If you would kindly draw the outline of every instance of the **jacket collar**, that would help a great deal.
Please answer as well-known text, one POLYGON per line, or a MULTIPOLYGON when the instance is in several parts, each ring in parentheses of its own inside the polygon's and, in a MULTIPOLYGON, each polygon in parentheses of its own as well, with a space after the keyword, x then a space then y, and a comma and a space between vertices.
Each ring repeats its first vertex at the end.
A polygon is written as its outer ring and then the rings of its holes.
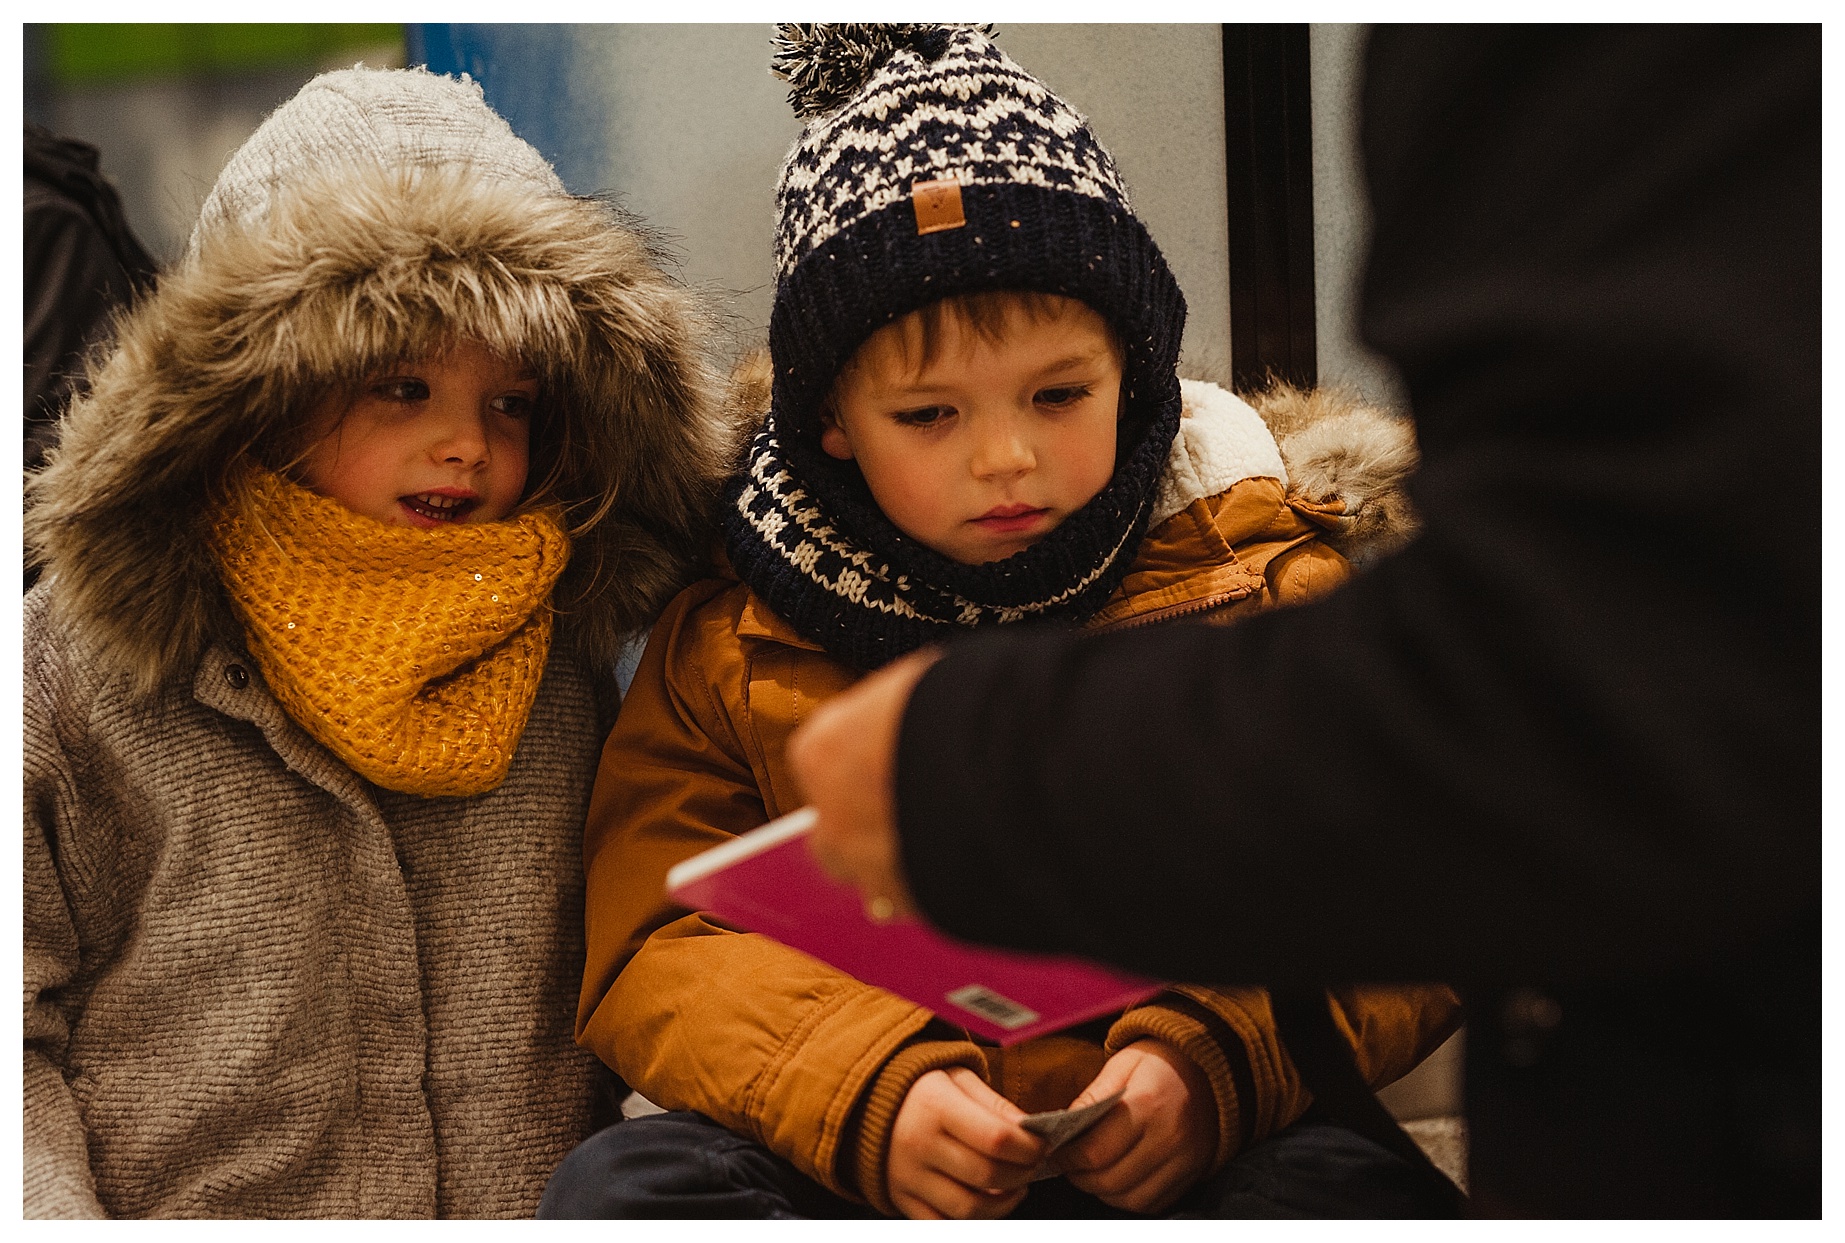
POLYGON ((747 597, 736 630, 739 637, 767 639, 787 646, 815 652, 824 652, 822 646, 802 636, 788 623, 767 606, 752 588, 747 597))

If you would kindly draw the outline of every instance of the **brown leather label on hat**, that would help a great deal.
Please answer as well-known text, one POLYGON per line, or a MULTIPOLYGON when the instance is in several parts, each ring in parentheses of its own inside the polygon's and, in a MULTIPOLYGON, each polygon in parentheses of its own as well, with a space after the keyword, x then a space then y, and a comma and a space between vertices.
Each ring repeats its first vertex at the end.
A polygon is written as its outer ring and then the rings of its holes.
POLYGON ((959 183, 952 179, 913 183, 912 198, 919 235, 961 228, 966 224, 959 183))

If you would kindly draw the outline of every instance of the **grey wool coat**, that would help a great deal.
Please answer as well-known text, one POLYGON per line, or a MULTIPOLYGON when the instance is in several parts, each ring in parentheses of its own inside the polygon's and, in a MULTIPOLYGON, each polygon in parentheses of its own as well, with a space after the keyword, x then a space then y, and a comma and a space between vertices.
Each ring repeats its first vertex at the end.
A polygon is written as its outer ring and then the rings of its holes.
POLYGON ((541 158, 484 107, 478 86, 413 71, 348 70, 322 76, 276 113, 228 165, 213 196, 234 203, 124 321, 63 420, 59 444, 27 486, 26 544, 45 572, 24 609, 24 1210, 27 1217, 529 1217, 555 1164, 589 1131, 599 1069, 571 1038, 582 961, 581 826, 614 696, 607 682, 622 635, 647 624, 703 557, 730 448, 705 359, 708 325, 693 295, 661 271, 650 242, 603 202, 567 197, 541 158), (478 340, 529 365, 542 382, 532 468, 565 513, 573 555, 552 596, 558 625, 544 678, 505 783, 475 798, 423 798, 381 790, 358 778, 282 712, 244 648, 205 535, 212 508, 244 454, 281 466, 312 403, 460 338, 478 340), (335 114, 409 153, 362 166, 323 130, 335 114), (459 156, 430 137, 464 134, 459 156))
POLYGON ((553 653, 508 778, 489 794, 467 799, 414 797, 370 787, 284 714, 248 657, 214 645, 189 680, 144 703, 93 672, 48 620, 44 589, 36 589, 25 607, 24 795, 25 1197, 28 1216, 529 1216, 552 1168, 588 1132, 597 1081, 593 1058, 574 1046, 572 1024, 581 959, 581 826, 600 747, 593 688, 567 653, 553 653))

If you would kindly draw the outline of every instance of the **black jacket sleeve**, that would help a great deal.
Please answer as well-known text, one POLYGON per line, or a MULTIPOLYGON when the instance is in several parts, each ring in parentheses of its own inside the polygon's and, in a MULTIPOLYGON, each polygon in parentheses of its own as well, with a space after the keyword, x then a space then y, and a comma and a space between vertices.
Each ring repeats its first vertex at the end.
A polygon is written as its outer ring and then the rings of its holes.
POLYGON ((1223 982, 1593 975, 1701 965, 1776 934, 1819 903, 1819 29, 1731 27, 1380 29, 1368 53, 1364 139, 1376 221, 1363 329, 1404 371, 1423 443, 1425 468, 1412 489, 1427 522, 1419 541, 1326 600, 1225 631, 1177 626, 1094 638, 1008 632, 960 644, 923 679, 904 720, 897 765, 904 862, 924 909, 953 933, 1022 947, 1082 952, 1169 977, 1223 982))
POLYGON ((58 420, 73 391, 73 376, 81 368, 84 348, 99 335, 110 312, 133 296, 133 285, 94 221, 81 205, 28 177, 24 199, 24 239, 25 467, 38 468, 56 439, 58 420))
POLYGON ((25 397, 26 432, 24 462, 27 471, 38 467, 57 438, 57 423, 80 378, 84 350, 107 330, 109 313, 155 283, 157 266, 130 229, 118 192, 100 171, 98 150, 78 140, 57 135, 28 121, 24 125, 23 246, 25 397))

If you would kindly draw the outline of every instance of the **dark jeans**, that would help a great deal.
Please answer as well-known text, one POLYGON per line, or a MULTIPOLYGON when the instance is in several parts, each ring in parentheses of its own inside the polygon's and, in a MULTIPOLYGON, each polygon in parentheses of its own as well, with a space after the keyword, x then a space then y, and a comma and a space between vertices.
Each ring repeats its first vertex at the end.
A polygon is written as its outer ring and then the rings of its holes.
MULTIPOLYGON (((873 1209, 837 1197, 774 1153, 694 1112, 671 1112, 621 1122, 590 1137, 565 1159, 548 1184, 537 1213, 540 1218, 839 1218, 877 1216, 873 1209)), ((1347 1129, 1303 1121, 1241 1154, 1216 1175, 1195 1186, 1163 1216, 1219 1218, 1323 1218, 1418 1217, 1430 1214, 1419 1177, 1402 1160, 1347 1129)), ((1141 1215, 1112 1208, 1058 1178, 1033 1184, 1014 1218, 1129 1218, 1141 1215)))

